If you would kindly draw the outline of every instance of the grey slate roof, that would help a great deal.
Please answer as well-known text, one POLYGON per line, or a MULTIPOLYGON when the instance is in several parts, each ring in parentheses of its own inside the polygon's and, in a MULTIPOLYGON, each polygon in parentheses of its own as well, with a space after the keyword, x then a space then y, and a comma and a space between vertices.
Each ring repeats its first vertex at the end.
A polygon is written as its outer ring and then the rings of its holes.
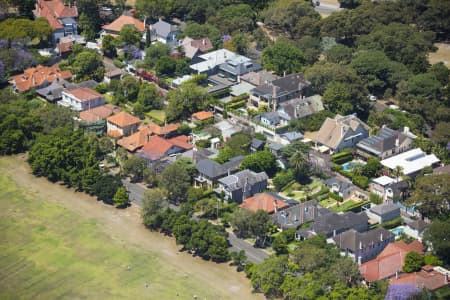
POLYGON ((395 148, 396 146, 396 140, 398 139, 400 145, 406 139, 410 137, 398 131, 396 131, 386 127, 383 127, 379 133, 373 136, 364 139, 360 141, 357 145, 357 147, 367 151, 376 155, 380 155, 382 153, 395 148))
POLYGON ((222 178, 218 180, 221 184, 225 186, 231 191, 237 190, 242 188, 247 184, 251 185, 250 186, 268 179, 267 173, 263 172, 257 173, 247 169, 242 171, 241 171, 232 175, 222 178))
POLYGON ((280 106, 278 110, 282 111, 286 114, 292 119, 299 119, 307 117, 323 110, 324 109, 322 101, 322 97, 319 95, 314 95, 314 96, 303 98, 297 98, 293 99, 280 103, 280 106))
POLYGON ((232 158, 227 162, 223 164, 220 164, 215 161, 208 159, 204 159, 197 162, 196 167, 199 172, 200 173, 210 178, 216 178, 221 176, 225 176, 229 171, 233 172, 239 169, 240 164, 244 158, 244 156, 237 156, 232 158))
POLYGON ((268 96, 272 95, 274 85, 277 89, 277 96, 281 96, 292 93, 297 91, 302 90, 307 87, 310 86, 310 82, 306 80, 303 73, 294 73, 296 74, 291 74, 281 78, 275 80, 270 83, 265 84, 255 88, 251 92, 262 95, 268 95, 268 96))
POLYGON ((265 118, 265 119, 269 120, 269 122, 273 124, 278 123, 280 122, 281 118, 280 114, 277 112, 270 111, 272 112, 267 112, 261 115, 261 118, 265 118))
POLYGON ((330 188, 334 186, 334 185, 338 185, 339 187, 339 192, 343 192, 349 188, 353 188, 354 187, 352 184, 342 181, 336 177, 334 177, 324 180, 324 183, 330 188))
POLYGON ((167 38, 171 32, 179 30, 178 29, 178 27, 165 21, 160 19, 159 21, 152 25, 152 29, 156 32, 156 34, 165 38, 167 38))
POLYGON ((360 248, 364 249, 370 247, 375 244, 379 242, 387 239, 391 239, 394 235, 389 231, 383 228, 378 228, 361 233, 353 229, 348 230, 337 235, 333 238, 338 248, 345 250, 350 250, 353 252, 360 248))
POLYGON ((398 210, 399 212, 400 208, 398 205, 397 205, 393 203, 385 203, 373 207, 371 208, 370 209, 371 212, 376 214, 378 215, 382 215, 398 210))
POLYGON ((251 61, 252 60, 244 56, 238 56, 236 57, 228 60, 224 63, 219 66, 219 69, 223 71, 231 74, 236 76, 245 74, 254 71, 258 71, 262 69, 260 65, 256 63, 251 61))
POLYGON ((318 234, 322 233, 328 236, 332 234, 335 229, 336 233, 345 229, 351 229, 363 224, 367 224, 368 218, 366 214, 362 213, 357 214, 352 212, 347 212, 344 214, 338 214, 333 212, 333 213, 323 215, 315 219, 314 223, 312 227, 313 231, 318 234))
POLYGON ((301 225, 308 222, 313 221, 319 216, 330 213, 332 213, 328 210, 321 210, 318 206, 317 200, 310 200, 303 203, 298 203, 294 205, 276 213, 272 216, 273 222, 283 228, 296 228, 301 225))
POLYGON ((301 132, 294 131, 292 132, 288 132, 281 135, 286 139, 291 142, 294 141, 298 140, 302 138, 303 138, 303 134, 299 133, 301 132))
POLYGON ((430 224, 428 224, 422 220, 418 219, 420 220, 413 221, 407 224, 409 227, 416 230, 420 233, 424 231, 429 225, 430 224))
POLYGON ((256 150, 260 150, 264 146, 265 142, 259 139, 255 138, 253 138, 251 144, 251 148, 256 150))
POLYGON ((36 93, 42 97, 43 97, 50 101, 54 101, 62 98, 62 91, 85 87, 92 89, 98 85, 97 81, 91 80, 85 81, 78 83, 74 83, 67 81, 63 79, 59 79, 54 81, 47 87, 36 90, 36 93))

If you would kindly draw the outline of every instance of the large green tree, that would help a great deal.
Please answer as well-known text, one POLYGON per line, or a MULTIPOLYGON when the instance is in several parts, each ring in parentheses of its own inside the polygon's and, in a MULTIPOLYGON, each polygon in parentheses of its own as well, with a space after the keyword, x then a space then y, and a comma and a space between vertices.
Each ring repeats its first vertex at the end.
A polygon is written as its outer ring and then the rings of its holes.
POLYGON ((216 14, 208 19, 208 23, 215 25, 223 34, 231 34, 237 31, 249 32, 253 30, 255 26, 256 13, 252 9, 249 5, 245 4, 235 4, 233 5, 225 6, 217 11, 216 14))
POLYGON ((76 77, 76 81, 82 81, 86 80, 91 79, 95 80, 99 82, 103 80, 104 72, 105 68, 104 68, 102 59, 100 55, 94 50, 86 49, 75 55, 72 65, 72 71, 76 77))
POLYGON ((285 40, 278 40, 273 44, 263 50, 261 61, 262 65, 267 69, 273 71, 280 76, 284 74, 284 73, 289 74, 301 71, 304 65, 305 61, 304 55, 302 51, 290 42, 285 40))
POLYGON ((415 181, 415 188, 411 196, 407 201, 408 204, 416 206, 423 216, 430 218, 445 218, 449 216, 450 212, 450 189, 449 185, 450 179, 450 175, 446 174, 440 175, 432 175, 420 177, 415 181))
POLYGON ((245 157, 241 164, 240 169, 249 169, 255 172, 261 172, 265 171, 269 176, 273 176, 277 170, 277 166, 276 157, 270 152, 266 150, 262 151, 259 151, 251 154, 245 157))
POLYGON ((167 118, 170 120, 185 119, 189 117, 192 113, 202 110, 206 104, 208 96, 204 89, 196 84, 192 82, 185 82, 179 87, 175 89, 170 90, 168 94, 168 99, 169 103, 167 109, 167 118))
POLYGON ((435 255, 444 260, 446 264, 450 263, 450 238, 449 240, 450 232, 450 217, 445 220, 434 220, 426 230, 424 234, 424 240, 427 244, 432 246, 432 250, 435 255))
POLYGON ((178 164, 172 164, 164 170, 161 176, 161 185, 167 192, 168 200, 175 203, 179 203, 185 201, 187 198, 187 192, 191 185, 191 178, 188 171, 182 165, 178 164))

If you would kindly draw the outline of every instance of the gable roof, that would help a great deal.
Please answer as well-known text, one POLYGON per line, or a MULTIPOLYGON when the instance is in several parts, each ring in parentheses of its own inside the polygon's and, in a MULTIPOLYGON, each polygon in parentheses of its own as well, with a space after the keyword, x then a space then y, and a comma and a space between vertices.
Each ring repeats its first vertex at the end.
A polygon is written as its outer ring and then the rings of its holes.
POLYGON ((347 212, 343 214, 332 213, 323 215, 315 219, 312 227, 314 232, 318 234, 322 233, 328 236, 332 234, 335 231, 340 232, 346 229, 351 229, 363 224, 367 224, 368 218, 366 214, 362 213, 357 214, 352 212, 347 212))
POLYGON ((407 139, 412 139, 406 135, 398 131, 393 130, 387 127, 383 127, 379 133, 373 136, 364 139, 360 141, 357 145, 357 147, 376 155, 379 155, 389 150, 395 149, 396 146, 400 145, 407 139))
POLYGON ((370 208, 370 212, 371 212, 377 215, 382 215, 396 211, 398 211, 400 214, 400 208, 397 204, 391 203, 382 203, 384 204, 377 205, 373 207, 370 208))
POLYGON ((175 146, 185 150, 193 149, 193 145, 187 142, 188 138, 187 136, 180 136, 170 139, 166 139, 156 135, 148 137, 148 141, 142 148, 142 153, 145 153, 145 157, 151 160, 156 160, 161 158, 167 154, 171 148, 175 146))
POLYGON ((70 90, 63 92, 63 93, 71 95, 77 99, 83 101, 87 101, 99 98, 103 98, 103 96, 97 92, 89 88, 85 87, 82 87, 70 90))
POLYGON ((34 15, 38 17, 42 17, 47 19, 50 25, 54 29, 60 29, 64 28, 60 21, 57 19, 70 18, 74 18, 78 17, 78 11, 76 5, 64 5, 63 0, 38 0, 35 6, 35 10, 33 10, 34 15))
POLYGON ((72 74, 70 70, 61 71, 57 65, 50 66, 50 67, 39 65, 38 66, 26 69, 23 73, 12 77, 12 81, 15 85, 18 91, 21 92, 27 91, 33 88, 40 87, 46 82, 51 83, 59 78, 67 80, 72 78, 72 74))
POLYGON ((241 80, 245 81, 255 86, 259 86, 262 85, 267 84, 279 78, 280 77, 270 71, 264 70, 265 69, 262 70, 257 72, 253 71, 248 73, 241 76, 241 80))
POLYGON ((279 104, 278 110, 283 112, 288 115, 292 119, 299 119, 307 117, 323 110, 324 109, 322 101, 322 96, 318 95, 313 96, 304 98, 297 98, 286 101, 279 104))
POLYGON ((365 131, 369 131, 370 127, 355 116, 357 115, 355 114, 344 116, 336 115, 334 119, 328 118, 325 120, 315 137, 316 141, 332 149, 336 149, 342 141, 342 140, 348 132, 354 132, 361 126, 365 131))
POLYGON ((156 23, 151 25, 151 27, 156 33, 158 35, 162 37, 167 38, 171 32, 176 31, 178 30, 178 26, 175 25, 167 22, 163 20, 160 18, 156 23))
POLYGON ((136 29, 136 30, 140 32, 144 32, 145 28, 145 27, 144 23, 137 19, 130 16, 124 15, 122 15, 119 17, 111 23, 103 26, 102 28, 106 30, 115 32, 119 33, 124 26, 127 25, 133 25, 136 29))
POLYGON ((121 108, 117 106, 110 104, 107 104, 93 108, 89 110, 82 111, 79 116, 82 121, 89 122, 94 122, 99 120, 103 120, 105 119, 114 113, 117 113, 121 111, 121 108))
POLYGON ((301 225, 308 222, 313 221, 318 217, 325 214, 332 213, 328 210, 319 208, 318 205, 317 200, 310 200, 305 202, 296 204, 296 205, 287 208, 274 214, 272 218, 274 223, 278 224, 281 228, 296 228, 301 225))
POLYGON ((244 199, 242 204, 240 204, 240 207, 246 209, 253 211, 263 210, 270 214, 274 212, 279 209, 289 206, 289 204, 285 202, 280 198, 276 197, 272 194, 268 193, 260 193, 251 197, 244 199))
POLYGON ((401 274, 399 278, 394 278, 390 280, 390 284, 413 284, 418 288, 425 288, 432 291, 436 290, 449 284, 446 281, 446 276, 440 272, 434 270, 432 266, 427 265, 422 267, 422 269, 418 272, 409 273, 401 274))
POLYGON ((139 127, 139 130, 147 130, 153 134, 162 136, 172 134, 176 132, 180 126, 180 123, 175 123, 167 124, 163 126, 160 126, 154 123, 150 123, 150 124, 139 127))
POLYGON ((196 165, 196 169, 202 174, 210 178, 215 178, 226 175, 229 172, 234 172, 238 170, 241 163, 245 156, 241 156, 237 156, 232 158, 227 162, 220 164, 215 161, 208 159, 203 159, 198 161, 196 165))
POLYGON ((391 232, 383 228, 377 228, 375 229, 361 233, 353 229, 348 230, 337 235, 333 239, 338 248, 345 250, 348 249, 354 253, 358 248, 364 249, 370 247, 372 247, 381 241, 392 239, 394 236, 391 232))
POLYGON ((252 93, 263 95, 265 95, 271 98, 275 88, 276 92, 276 96, 279 97, 293 93, 302 90, 307 87, 311 84, 308 80, 306 80, 303 73, 294 73, 281 78, 276 79, 268 83, 266 83, 257 87, 252 90, 252 93))
POLYGON ((199 39, 195 39, 195 40, 188 37, 185 37, 182 42, 182 45, 184 49, 185 55, 187 57, 192 59, 197 53, 204 53, 214 48, 211 42, 208 37, 203 38, 199 39))
POLYGON ((407 226, 413 229, 418 231, 419 233, 423 232, 427 227, 428 229, 429 224, 420 219, 411 222, 407 224, 407 226))
POLYGON ((115 115, 108 117, 107 120, 109 122, 123 128, 124 127, 140 123, 140 119, 130 114, 123 111, 115 115))
POLYGON ((200 111, 192 114, 192 118, 194 118, 201 121, 213 118, 214 117, 212 112, 210 111, 200 111))
POLYGON ((423 252, 423 245, 418 241, 416 240, 409 244, 402 241, 391 243, 374 259, 364 263, 359 267, 362 276, 369 282, 379 280, 395 275, 395 273, 402 270, 404 263, 406 255, 410 252, 416 252, 422 254, 423 252))
POLYGON ((248 169, 246 169, 239 172, 220 179, 218 181, 227 188, 232 191, 242 189, 246 184, 250 185, 250 186, 268 179, 267 173, 263 172, 257 173, 252 171, 248 169))

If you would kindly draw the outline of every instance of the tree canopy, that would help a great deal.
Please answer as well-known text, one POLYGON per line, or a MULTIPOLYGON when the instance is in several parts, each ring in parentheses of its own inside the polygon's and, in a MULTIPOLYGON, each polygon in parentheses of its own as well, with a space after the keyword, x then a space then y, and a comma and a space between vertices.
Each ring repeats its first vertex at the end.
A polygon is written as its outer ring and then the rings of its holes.
POLYGON ((274 44, 269 46, 263 50, 261 61, 263 67, 269 70, 273 71, 278 75, 289 74, 301 71, 304 65, 305 61, 304 55, 302 51, 290 42, 283 40, 277 40, 274 44))

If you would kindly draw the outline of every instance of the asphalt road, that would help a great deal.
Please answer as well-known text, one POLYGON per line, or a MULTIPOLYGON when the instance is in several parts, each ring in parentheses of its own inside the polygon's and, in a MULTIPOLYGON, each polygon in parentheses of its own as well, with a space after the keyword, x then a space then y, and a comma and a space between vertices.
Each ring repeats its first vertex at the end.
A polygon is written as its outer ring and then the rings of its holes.
MULTIPOLYGON (((233 233, 229 231, 229 237, 228 239, 231 245, 230 251, 234 252, 234 251, 238 252, 244 250, 246 254, 248 261, 255 263, 261 263, 269 255, 261 249, 253 247, 251 244, 244 240, 239 238, 233 233)), ((127 179, 123 179, 122 181, 125 187, 129 193, 130 199, 133 203, 142 208, 142 201, 146 188, 139 184, 132 183, 127 179)), ((177 211, 179 210, 179 206, 174 205, 170 205, 170 208, 177 211)))

